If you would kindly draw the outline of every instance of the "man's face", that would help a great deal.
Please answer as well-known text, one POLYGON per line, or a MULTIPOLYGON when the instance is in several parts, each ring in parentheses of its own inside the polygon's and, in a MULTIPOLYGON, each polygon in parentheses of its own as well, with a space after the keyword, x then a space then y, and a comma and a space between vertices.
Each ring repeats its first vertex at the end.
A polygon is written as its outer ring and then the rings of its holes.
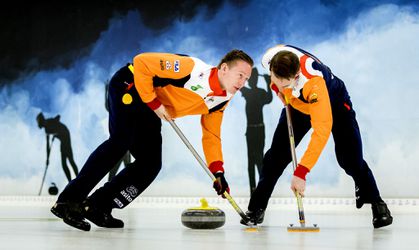
POLYGON ((246 81, 250 78, 252 70, 252 66, 246 62, 238 59, 235 63, 231 63, 230 67, 225 63, 221 65, 220 71, 221 71, 220 83, 223 89, 224 89, 231 94, 234 94, 243 87, 246 81))
POLYGON ((297 81, 299 77, 299 72, 292 78, 289 79, 285 78, 278 77, 271 71, 270 73, 271 77, 271 81, 276 85, 281 92, 282 92, 284 88, 291 87, 295 86, 297 81))

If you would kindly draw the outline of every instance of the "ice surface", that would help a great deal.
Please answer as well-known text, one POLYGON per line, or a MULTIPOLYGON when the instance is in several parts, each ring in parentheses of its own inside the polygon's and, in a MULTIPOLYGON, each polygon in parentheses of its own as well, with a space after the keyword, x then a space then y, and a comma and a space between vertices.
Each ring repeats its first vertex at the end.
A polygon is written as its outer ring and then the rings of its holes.
MULTIPOLYGON (((0 197, 0 249, 29 249, 33 250, 62 249, 80 250, 87 249, 113 250, 146 249, 192 250, 237 249, 243 250, 272 249, 300 249, 417 249, 417 238, 419 234, 419 202, 415 200, 386 200, 392 212, 394 219, 393 225, 379 229, 373 229, 371 222, 371 212, 368 204, 358 211, 350 199, 305 199, 304 206, 307 225, 318 224, 321 232, 313 233, 305 233, 287 232, 287 226, 291 223, 298 224, 298 216, 296 204, 292 198, 272 198, 265 217, 265 221, 256 231, 249 231, 239 223, 240 217, 232 207, 224 200, 217 198, 208 199, 210 205, 222 209, 226 214, 226 222, 223 227, 213 230, 194 230, 184 227, 181 222, 181 214, 185 209, 199 205, 199 198, 153 197, 140 198, 124 210, 114 210, 114 216, 125 220, 125 229, 110 229, 100 228, 92 224, 91 232, 83 232, 68 226, 51 214, 49 210, 56 197, 44 196, 46 197, 0 197)), ((248 199, 235 199, 245 212, 248 199)))

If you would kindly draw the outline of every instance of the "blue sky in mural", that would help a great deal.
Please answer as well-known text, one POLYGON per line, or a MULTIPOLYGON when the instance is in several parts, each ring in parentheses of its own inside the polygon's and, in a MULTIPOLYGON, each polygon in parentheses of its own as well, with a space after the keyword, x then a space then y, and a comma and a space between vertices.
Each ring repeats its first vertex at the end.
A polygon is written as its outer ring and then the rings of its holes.
MULTIPOLYGON (((39 72, 0 90, 0 129, 2 136, 0 147, 1 164, 0 177, 4 187, 1 192, 7 194, 19 193, 26 194, 37 188, 45 166, 45 140, 43 132, 36 127, 35 115, 42 111, 48 116, 61 115, 61 120, 70 128, 75 159, 80 168, 93 149, 107 137, 107 115, 104 104, 104 83, 119 68, 140 52, 151 51, 189 54, 215 65, 226 52, 234 48, 243 49, 253 57, 260 73, 267 73, 260 65, 260 58, 266 49, 278 43, 292 44, 309 50, 331 67, 335 74, 345 81, 354 103, 363 136, 365 156, 377 177, 382 193, 389 196, 416 195, 408 192, 396 191, 393 187, 408 182, 410 190, 418 190, 417 178, 409 168, 419 161, 419 111, 415 108, 419 87, 415 72, 419 65, 419 46, 416 40, 419 36, 419 3, 415 1, 308 1, 301 1, 251 1, 240 7, 226 4, 209 20, 203 8, 190 22, 183 22, 175 19, 171 25, 158 32, 146 28, 137 12, 130 12, 125 16, 110 20, 109 29, 103 32, 89 55, 76 61, 71 68, 39 72), (395 167, 399 173, 394 176, 395 167)), ((155 195, 201 195, 213 195, 207 178, 186 148, 178 146, 181 142, 166 123, 163 127, 164 141, 164 167, 156 183, 145 192, 155 195), (177 192, 172 187, 181 185, 177 192)), ((223 125, 223 145, 227 176, 232 186, 233 194, 246 195, 248 190, 246 153, 244 100, 239 92, 227 108, 223 125)), ((349 196, 353 194, 353 183, 338 166, 334 157, 333 143, 330 141, 317 165, 309 176, 308 195, 349 196)), ((264 109, 266 132, 266 150, 269 146, 282 105, 276 99, 264 109)), ((199 117, 178 118, 179 125, 201 153, 199 117)), ((57 182, 61 188, 66 184, 59 160, 58 146, 53 151, 47 180, 57 182)), ((275 195, 290 195, 288 184, 291 173, 289 169, 280 180, 275 195)), ((307 142, 307 137, 296 152, 301 155, 307 142)), ((260 76, 259 87, 264 87, 263 80, 260 76)))

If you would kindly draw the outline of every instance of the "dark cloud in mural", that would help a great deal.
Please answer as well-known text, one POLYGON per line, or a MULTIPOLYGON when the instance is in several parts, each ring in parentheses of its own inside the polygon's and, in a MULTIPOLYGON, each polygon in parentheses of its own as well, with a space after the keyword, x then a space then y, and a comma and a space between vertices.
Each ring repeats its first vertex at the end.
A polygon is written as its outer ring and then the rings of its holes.
POLYGON ((138 11, 145 26, 156 32, 161 32, 176 21, 188 22, 199 12, 204 12, 207 18, 212 18, 218 9, 226 2, 238 7, 245 6, 248 0, 228 0, 224 1, 216 0, 155 0, 151 1, 131 0, 103 0, 99 1, 32 1, 23 3, 19 2, 9 3, 8 8, 1 8, 0 13, 1 17, 0 28, 1 32, 0 49, 1 56, 0 61, 0 86, 14 80, 23 74, 60 67, 69 67, 74 60, 88 53, 103 31, 107 29, 111 19, 116 19, 125 15, 129 11, 138 11))

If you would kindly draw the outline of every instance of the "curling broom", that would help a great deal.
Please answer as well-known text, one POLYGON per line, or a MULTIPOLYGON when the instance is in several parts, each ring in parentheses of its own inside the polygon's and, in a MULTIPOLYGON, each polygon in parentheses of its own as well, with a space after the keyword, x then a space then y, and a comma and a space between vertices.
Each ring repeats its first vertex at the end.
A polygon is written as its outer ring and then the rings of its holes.
MULTIPOLYGON (((313 224, 313 226, 306 226, 302 199, 301 195, 297 192, 295 192, 295 195, 297 199, 299 218, 300 226, 295 226, 291 223, 289 227, 287 227, 287 231, 290 232, 319 232, 320 228, 316 225, 318 224, 313 224)), ((287 104, 285 106, 288 129, 292 161, 294 172, 297 166, 297 162, 295 149, 294 134, 292 125, 291 116, 288 100, 286 100, 287 104)))

